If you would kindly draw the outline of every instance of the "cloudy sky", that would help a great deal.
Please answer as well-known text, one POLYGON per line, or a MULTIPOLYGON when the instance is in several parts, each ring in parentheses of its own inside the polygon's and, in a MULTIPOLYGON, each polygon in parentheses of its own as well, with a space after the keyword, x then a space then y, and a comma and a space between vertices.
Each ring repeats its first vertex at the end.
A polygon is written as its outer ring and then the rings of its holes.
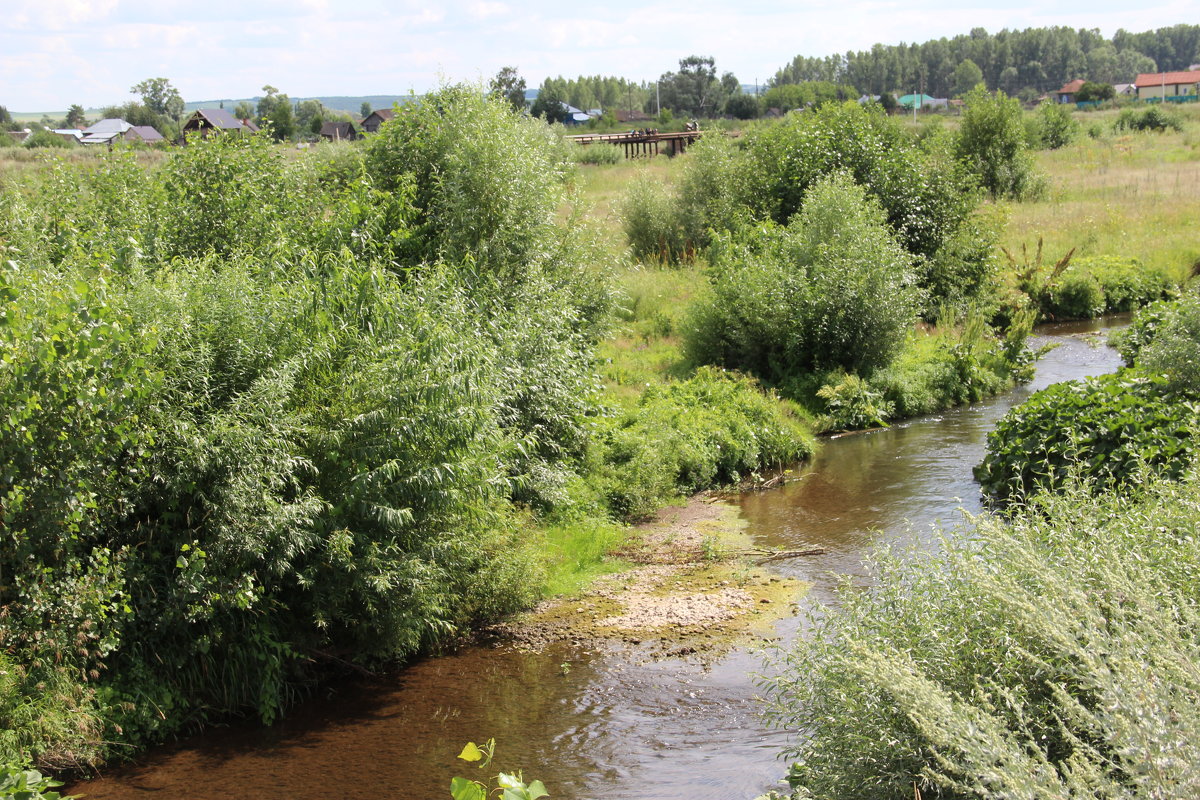
POLYGON ((797 54, 820 55, 869 48, 874 42, 894 43, 950 36, 981 26, 989 30, 1055 25, 1096 28, 1109 36, 1119 28, 1138 31, 1196 20, 1195 0, 1158 1, 1094 0, 1088 4, 1055 0, 791 0, 636 2, 621 0, 581 3, 558 0, 444 0, 435 3, 400 0, 0 0, 0 104, 19 112, 61 111, 74 102, 90 108, 129 100, 129 87, 146 77, 167 76, 189 101, 253 97, 268 83, 293 96, 395 94, 426 91, 443 81, 484 80, 506 65, 517 66, 531 88, 552 75, 609 74, 650 81, 690 54, 713 55, 719 71, 733 71, 744 84, 765 80, 797 54))

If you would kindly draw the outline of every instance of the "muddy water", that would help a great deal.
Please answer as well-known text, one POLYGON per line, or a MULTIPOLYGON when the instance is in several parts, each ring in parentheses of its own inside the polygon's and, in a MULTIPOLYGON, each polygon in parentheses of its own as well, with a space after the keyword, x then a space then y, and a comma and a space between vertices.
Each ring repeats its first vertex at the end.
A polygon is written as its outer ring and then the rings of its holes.
MULTIPOLYGON (((419 663, 394 676, 327 688, 276 726, 220 729, 145 756, 138 764, 69 788, 96 800, 194 799, 271 796, 305 800, 366 796, 447 798, 451 776, 477 772, 454 757, 466 740, 498 739, 498 769, 518 769, 543 780, 557 800, 596 798, 720 800, 751 798, 773 785, 785 767, 775 758, 787 735, 767 730, 758 718, 753 677, 761 662, 755 654, 736 650, 713 664, 679 658, 653 662, 640 647, 595 652, 564 643, 537 654, 478 647, 419 663)), ((1006 396, 879 431, 832 440, 796 480, 783 488, 742 498, 742 508, 760 545, 791 549, 821 546, 828 554, 781 564, 780 571, 815 582, 807 603, 826 601, 837 574, 861 574, 863 556, 884 541, 934 542, 933 523, 955 524, 962 510, 980 509, 970 468, 982 459, 985 434, 1006 410, 1048 383, 1115 370, 1118 357, 1083 334, 1106 323, 1044 330, 1062 345, 1043 358, 1036 382, 1006 396)), ((800 623, 791 619, 778 626, 782 638, 794 636, 800 623)))

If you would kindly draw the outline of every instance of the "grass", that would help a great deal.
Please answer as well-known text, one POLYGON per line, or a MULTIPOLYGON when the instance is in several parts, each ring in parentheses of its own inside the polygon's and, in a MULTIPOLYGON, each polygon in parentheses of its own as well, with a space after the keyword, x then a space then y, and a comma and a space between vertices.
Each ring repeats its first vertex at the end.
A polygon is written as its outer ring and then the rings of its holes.
POLYGON ((1047 255, 1056 259, 1074 247, 1078 256, 1110 255, 1139 258, 1146 266, 1162 268, 1181 282, 1200 257, 1200 242, 1195 235, 1194 224, 1200 213, 1200 108, 1181 108, 1184 124, 1181 132, 1112 135, 1111 126, 1118 112, 1109 111, 1075 115, 1086 126, 1096 123, 1104 133, 1097 139, 1084 135, 1069 147, 1037 153, 1038 165, 1048 178, 1050 188, 1045 198, 1032 202, 1003 204, 1010 218, 1003 243, 1012 251, 1043 236, 1047 255))
POLYGON ((630 565, 621 559, 610 558, 608 554, 617 550, 629 538, 629 530, 623 525, 594 517, 551 525, 544 529, 544 546, 542 550, 546 566, 545 594, 549 596, 575 596, 592 581, 598 577, 627 569, 630 565))

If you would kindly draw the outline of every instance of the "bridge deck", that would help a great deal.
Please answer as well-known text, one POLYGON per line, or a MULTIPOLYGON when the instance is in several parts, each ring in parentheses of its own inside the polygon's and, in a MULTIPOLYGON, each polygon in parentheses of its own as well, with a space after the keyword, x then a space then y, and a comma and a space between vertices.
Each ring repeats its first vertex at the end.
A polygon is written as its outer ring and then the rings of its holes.
POLYGON ((626 158, 633 158, 658 155, 661 147, 665 146, 666 151, 671 155, 684 152, 689 144, 693 143, 701 137, 702 131, 668 132, 670 133, 636 131, 619 133, 571 135, 564 137, 581 145, 588 145, 596 143, 609 143, 623 146, 626 158))

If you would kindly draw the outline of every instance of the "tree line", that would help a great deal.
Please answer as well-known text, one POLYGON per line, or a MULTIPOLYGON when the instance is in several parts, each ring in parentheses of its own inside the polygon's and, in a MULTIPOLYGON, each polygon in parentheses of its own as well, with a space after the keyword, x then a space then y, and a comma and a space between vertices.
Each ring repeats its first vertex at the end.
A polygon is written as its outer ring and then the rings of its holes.
POLYGON ((1026 99, 1058 88, 1070 80, 1081 78, 1103 83, 1132 82, 1139 72, 1186 69, 1200 60, 1200 25, 1182 24, 1140 33, 1118 30, 1110 40, 1095 29, 1075 29, 1067 27, 1031 28, 1019 31, 1002 30, 992 35, 980 27, 957 37, 894 45, 876 44, 869 50, 819 57, 798 56, 778 70, 770 82, 771 87, 819 80, 836 84, 850 84, 875 95, 902 89, 944 97, 963 92, 964 72, 975 74, 988 86, 1026 99))

